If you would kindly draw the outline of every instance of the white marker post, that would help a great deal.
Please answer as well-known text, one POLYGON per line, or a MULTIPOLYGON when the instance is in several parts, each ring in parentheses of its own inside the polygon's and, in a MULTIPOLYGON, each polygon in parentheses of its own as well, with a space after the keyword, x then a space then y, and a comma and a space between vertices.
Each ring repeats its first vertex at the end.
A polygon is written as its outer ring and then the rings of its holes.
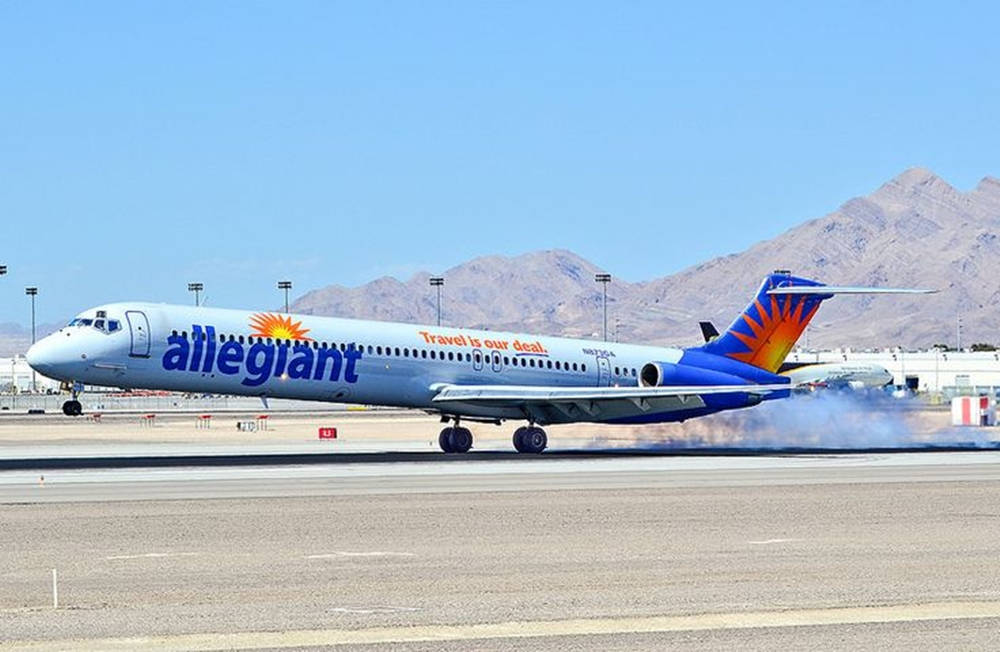
POLYGON ((58 610, 58 597, 57 574, 57 570, 53 568, 51 572, 52 572, 52 592, 53 608, 58 610))

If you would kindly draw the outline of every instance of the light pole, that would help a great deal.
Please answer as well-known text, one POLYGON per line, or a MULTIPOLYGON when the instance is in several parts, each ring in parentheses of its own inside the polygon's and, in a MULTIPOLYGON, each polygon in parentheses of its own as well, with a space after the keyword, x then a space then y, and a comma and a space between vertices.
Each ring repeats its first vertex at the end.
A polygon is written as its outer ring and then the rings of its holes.
POLYGON ((595 282, 601 283, 603 287, 603 337, 604 341, 608 341, 607 314, 607 287, 611 280, 611 275, 607 273, 599 273, 595 275, 595 282))
POLYGON ((203 283, 199 282, 192 282, 187 284, 188 291, 195 293, 195 305, 198 306, 200 305, 200 293, 204 288, 203 283))
POLYGON ((435 287, 437 291, 437 325, 441 326, 441 288, 444 284, 444 277, 430 277, 429 282, 430 286, 435 287))
MULTIPOLYGON (((36 341, 36 319, 35 298, 38 293, 38 287, 25 287, 25 294, 30 297, 31 305, 31 342, 33 346, 36 341)), ((37 392, 36 372, 32 368, 32 394, 37 392)))
POLYGON ((285 314, 289 314, 289 291, 292 287, 292 281, 279 281, 277 284, 278 289, 284 291, 285 314))

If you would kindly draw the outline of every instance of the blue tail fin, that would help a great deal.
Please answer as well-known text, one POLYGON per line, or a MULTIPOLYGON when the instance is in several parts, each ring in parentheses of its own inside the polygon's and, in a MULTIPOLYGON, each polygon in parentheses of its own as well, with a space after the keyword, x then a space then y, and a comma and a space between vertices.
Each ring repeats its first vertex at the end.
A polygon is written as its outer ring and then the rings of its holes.
POLYGON ((785 271, 778 271, 766 276, 754 299, 721 336, 703 345, 701 349, 708 353, 726 356, 771 372, 776 372, 803 332, 823 300, 830 298, 833 294, 820 294, 825 286, 817 281, 796 277, 785 271), (789 287, 817 288, 817 293, 791 294, 768 294, 772 289, 789 287))

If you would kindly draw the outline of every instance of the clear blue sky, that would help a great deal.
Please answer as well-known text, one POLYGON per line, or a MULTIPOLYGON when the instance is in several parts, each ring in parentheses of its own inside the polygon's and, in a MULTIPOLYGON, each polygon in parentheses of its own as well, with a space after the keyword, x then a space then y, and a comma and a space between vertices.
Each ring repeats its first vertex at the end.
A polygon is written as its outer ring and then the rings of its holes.
POLYGON ((270 307, 281 303, 274 282, 288 277, 299 292, 335 282, 354 286, 386 273, 404 277, 419 268, 437 272, 476 255, 568 247, 629 281, 664 275, 716 255, 737 251, 873 189, 908 166, 926 165, 963 190, 1000 169, 1000 11, 995 3, 851 3, 727 4, 612 2, 552 2, 0 3, 0 260, 11 272, 0 280, 0 321, 28 322, 24 285, 39 285, 39 321, 57 321, 95 303, 128 299, 187 302, 186 281, 203 280, 211 306, 270 307))

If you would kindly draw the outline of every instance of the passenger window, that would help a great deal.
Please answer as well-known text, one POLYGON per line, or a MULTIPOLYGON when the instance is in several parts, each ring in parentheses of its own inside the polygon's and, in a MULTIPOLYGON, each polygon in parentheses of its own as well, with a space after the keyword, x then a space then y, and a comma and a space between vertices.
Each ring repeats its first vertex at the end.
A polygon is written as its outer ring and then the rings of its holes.
POLYGON ((395 348, 395 354, 397 357, 400 356, 400 350, 397 346, 397 348, 395 348))
POLYGON ((181 336, 183 339, 187 339, 188 336, 186 331, 182 331, 181 336))
POLYGON ((421 350, 421 357, 425 359, 427 358, 427 351, 425 350, 421 350))
POLYGON ((476 353, 475 356, 475 362, 479 363, 480 361, 481 363, 481 355, 478 353, 476 353))
POLYGON ((430 353, 431 360, 436 358, 436 352, 432 350, 430 353))
POLYGON ((454 353, 452 352, 448 352, 448 359, 449 361, 453 361, 454 359, 454 353))
POLYGON ((581 370, 582 372, 586 372, 586 364, 581 364, 581 370))
POLYGON ((244 336, 242 335, 241 334, 238 338, 238 342, 241 344, 244 344, 244 336))

